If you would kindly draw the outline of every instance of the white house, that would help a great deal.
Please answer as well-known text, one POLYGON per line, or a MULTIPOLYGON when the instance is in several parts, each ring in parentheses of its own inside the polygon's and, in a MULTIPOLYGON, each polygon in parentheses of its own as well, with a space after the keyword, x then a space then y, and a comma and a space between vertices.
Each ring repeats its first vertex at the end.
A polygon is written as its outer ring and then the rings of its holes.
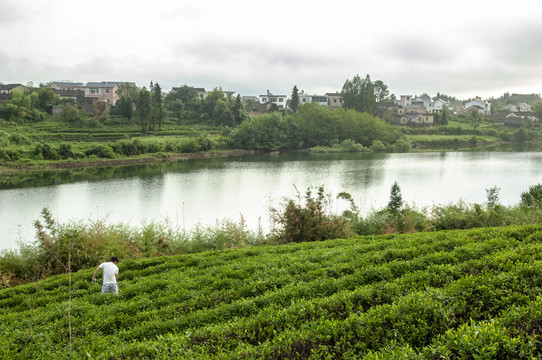
POLYGON ((441 99, 438 99, 434 100, 433 110, 432 113, 438 113, 442 112, 444 107, 450 109, 450 102, 441 99))
POLYGON ((268 91, 267 89, 267 94, 263 95, 259 95, 260 101, 260 103, 264 104, 267 103, 274 103, 278 105, 280 109, 285 108, 286 108, 287 96, 285 95, 275 95, 268 91))
POLYGON ((503 105, 503 109, 508 110, 514 112, 532 112, 532 105, 525 103, 520 103, 516 104, 508 104, 504 106, 503 105))
POLYGON ((488 101, 484 100, 481 100, 481 98, 477 98, 475 99, 470 101, 465 104, 465 111, 472 107, 478 107, 482 109, 483 109, 484 115, 491 115, 491 105, 488 101))

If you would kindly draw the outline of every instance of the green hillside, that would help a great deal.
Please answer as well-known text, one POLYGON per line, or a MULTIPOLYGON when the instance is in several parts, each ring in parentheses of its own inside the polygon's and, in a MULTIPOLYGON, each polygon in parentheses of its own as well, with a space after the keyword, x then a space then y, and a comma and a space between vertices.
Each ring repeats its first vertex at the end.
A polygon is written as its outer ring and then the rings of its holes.
POLYGON ((0 358, 44 359, 83 358, 100 359, 164 358, 197 359, 289 359, 293 358, 338 359, 421 359, 436 358, 502 359, 542 357, 542 342, 539 336, 542 329, 542 225, 367 237, 275 246, 267 246, 120 262, 119 296, 100 294, 100 286, 90 281, 92 270, 85 270, 71 275, 71 302, 69 298, 68 275, 52 277, 41 282, 0 290, 0 358))

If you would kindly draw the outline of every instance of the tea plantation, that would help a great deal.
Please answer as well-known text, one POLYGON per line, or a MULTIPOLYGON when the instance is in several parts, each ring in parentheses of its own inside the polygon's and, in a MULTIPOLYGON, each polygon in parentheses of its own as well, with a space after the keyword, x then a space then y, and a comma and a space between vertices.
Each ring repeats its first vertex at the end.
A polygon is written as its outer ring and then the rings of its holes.
POLYGON ((519 359, 542 358, 542 225, 365 237, 342 240, 259 247, 120 262, 119 295, 100 295, 100 285, 91 282, 92 269, 71 274, 71 302, 68 274, 0 291, 0 357, 6 359, 208 359, 519 359))

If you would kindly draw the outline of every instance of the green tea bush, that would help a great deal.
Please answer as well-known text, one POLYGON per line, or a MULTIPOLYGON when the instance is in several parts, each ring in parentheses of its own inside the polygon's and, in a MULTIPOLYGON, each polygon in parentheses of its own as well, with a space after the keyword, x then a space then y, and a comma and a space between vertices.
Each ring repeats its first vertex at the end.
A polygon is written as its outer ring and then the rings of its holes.
POLYGON ((114 151, 110 146, 106 145, 98 145, 94 146, 85 152, 85 156, 90 156, 94 155, 100 158, 114 158, 117 156, 114 151))

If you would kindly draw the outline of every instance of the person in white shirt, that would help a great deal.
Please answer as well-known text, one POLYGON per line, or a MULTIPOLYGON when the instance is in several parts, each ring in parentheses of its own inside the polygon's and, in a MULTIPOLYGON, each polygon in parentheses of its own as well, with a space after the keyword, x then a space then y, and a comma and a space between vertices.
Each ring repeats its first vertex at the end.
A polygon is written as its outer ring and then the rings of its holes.
POLYGON ((117 279, 119 271, 118 267, 116 265, 119 261, 117 257, 113 256, 109 262, 105 262, 99 265, 95 270, 93 274, 92 280, 96 282, 96 277, 101 268, 103 271, 103 276, 102 293, 113 293, 118 294, 118 290, 117 279))

